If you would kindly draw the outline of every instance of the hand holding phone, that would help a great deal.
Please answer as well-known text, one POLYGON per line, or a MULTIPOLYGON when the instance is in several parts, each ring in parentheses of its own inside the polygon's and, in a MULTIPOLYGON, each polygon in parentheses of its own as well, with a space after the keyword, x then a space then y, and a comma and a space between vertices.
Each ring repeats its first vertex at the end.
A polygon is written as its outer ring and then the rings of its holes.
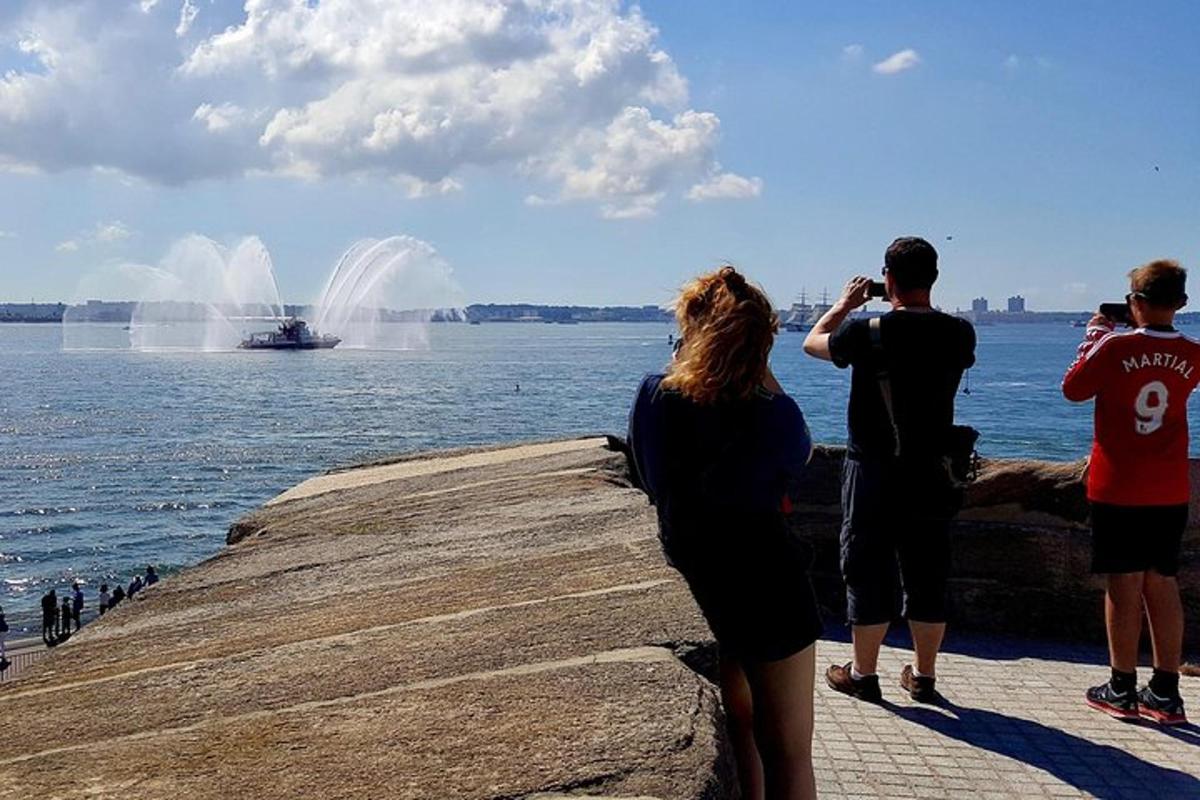
POLYGON ((1133 322, 1128 303, 1124 302, 1111 302, 1109 303, 1102 303, 1099 308, 1099 314, 1115 324, 1130 326, 1133 322))

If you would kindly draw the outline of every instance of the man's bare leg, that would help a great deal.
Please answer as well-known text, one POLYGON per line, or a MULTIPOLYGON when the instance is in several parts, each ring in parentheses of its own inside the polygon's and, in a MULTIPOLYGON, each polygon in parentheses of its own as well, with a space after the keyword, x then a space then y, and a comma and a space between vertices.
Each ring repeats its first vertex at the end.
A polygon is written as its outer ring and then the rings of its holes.
POLYGON ((1115 670, 1126 673, 1136 672, 1143 610, 1143 589, 1145 572, 1108 574, 1105 607, 1111 666, 1115 670))
POLYGON ((853 656, 853 667, 860 675, 873 675, 877 673, 877 664, 879 652, 889 626, 887 623, 867 625, 852 625, 853 656))
POLYGON ((935 677, 936 660, 942 644, 946 628, 946 623, 937 623, 921 622, 910 620, 909 625, 913 641, 915 657, 915 668, 920 675, 928 677, 935 677))
POLYGON ((1155 669, 1178 674, 1181 665, 1184 624, 1184 616, 1177 579, 1163 576, 1154 571, 1144 573, 1143 593, 1150 629, 1155 669))

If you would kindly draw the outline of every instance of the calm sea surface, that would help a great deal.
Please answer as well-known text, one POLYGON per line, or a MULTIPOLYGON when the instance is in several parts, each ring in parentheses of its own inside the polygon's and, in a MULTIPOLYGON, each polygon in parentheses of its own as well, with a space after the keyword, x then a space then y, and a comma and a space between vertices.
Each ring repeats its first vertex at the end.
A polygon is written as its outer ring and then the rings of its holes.
MULTIPOLYGON (((667 325, 633 324, 430 326, 428 349, 405 351, 340 350, 302 353, 145 353, 115 350, 63 351, 60 325, 0 325, 0 601, 11 620, 27 625, 43 591, 82 580, 91 606, 100 581, 126 583, 149 562, 168 574, 217 552, 232 520, 308 476, 338 465, 414 450, 623 431, 628 404, 642 374, 660 368, 669 356, 667 325)), ((1071 459, 1085 455, 1090 435, 1090 408, 1063 402, 1057 386, 1082 332, 1061 324, 979 327, 979 364, 970 374, 971 394, 959 396, 959 419, 982 430, 984 455, 1071 459)), ((818 441, 843 442, 848 373, 802 356, 800 334, 783 333, 774 350, 773 367, 785 388, 797 398, 818 441)), ((119 341, 128 336, 117 326, 94 325, 71 331, 74 343, 119 341)))

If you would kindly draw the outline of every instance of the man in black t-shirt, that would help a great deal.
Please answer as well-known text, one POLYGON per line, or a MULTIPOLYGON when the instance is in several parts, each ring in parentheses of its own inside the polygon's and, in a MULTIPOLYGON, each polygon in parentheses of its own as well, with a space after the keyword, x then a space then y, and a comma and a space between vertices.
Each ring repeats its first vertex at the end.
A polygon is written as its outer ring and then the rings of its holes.
POLYGON ((974 364, 975 334, 970 322, 938 312, 931 305, 931 288, 938 275, 936 250, 922 238, 899 238, 885 251, 885 294, 893 309, 877 321, 846 318, 869 299, 871 279, 857 276, 808 335, 803 347, 808 354, 853 369, 848 414, 849 441, 842 488, 841 566, 847 593, 847 615, 852 627, 854 658, 850 664, 830 666, 825 677, 833 689, 871 702, 882 699, 876 668, 879 649, 897 610, 908 621, 914 641, 915 664, 905 667, 899 683, 917 701, 935 701, 935 660, 945 632, 946 592, 950 561, 949 524, 959 504, 942 459, 949 453, 956 391, 964 371, 974 364))

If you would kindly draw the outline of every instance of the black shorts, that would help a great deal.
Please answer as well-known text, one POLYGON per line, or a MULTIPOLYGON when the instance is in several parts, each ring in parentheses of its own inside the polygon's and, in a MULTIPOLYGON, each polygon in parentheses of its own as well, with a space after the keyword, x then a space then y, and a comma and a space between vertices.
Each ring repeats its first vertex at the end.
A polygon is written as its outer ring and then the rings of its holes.
POLYGON ((812 561, 811 550, 791 532, 781 514, 764 514, 729 520, 671 524, 663 540, 668 560, 682 573, 724 656, 751 662, 773 661, 789 657, 816 642, 823 629, 808 571, 812 561))
POLYGON ((947 616, 947 590, 950 568, 950 523, 962 497, 951 488, 941 472, 932 467, 894 462, 847 459, 843 471, 842 499, 843 515, 840 561, 847 594, 847 619, 851 624, 866 625, 889 623, 898 616, 916 622, 943 623, 947 616))
POLYGON ((1152 570, 1165 577, 1173 577, 1178 573, 1181 539, 1188 522, 1189 510, 1188 505, 1158 506, 1121 506, 1092 502, 1091 507, 1092 547, 1092 574, 1132 573, 1152 570))

